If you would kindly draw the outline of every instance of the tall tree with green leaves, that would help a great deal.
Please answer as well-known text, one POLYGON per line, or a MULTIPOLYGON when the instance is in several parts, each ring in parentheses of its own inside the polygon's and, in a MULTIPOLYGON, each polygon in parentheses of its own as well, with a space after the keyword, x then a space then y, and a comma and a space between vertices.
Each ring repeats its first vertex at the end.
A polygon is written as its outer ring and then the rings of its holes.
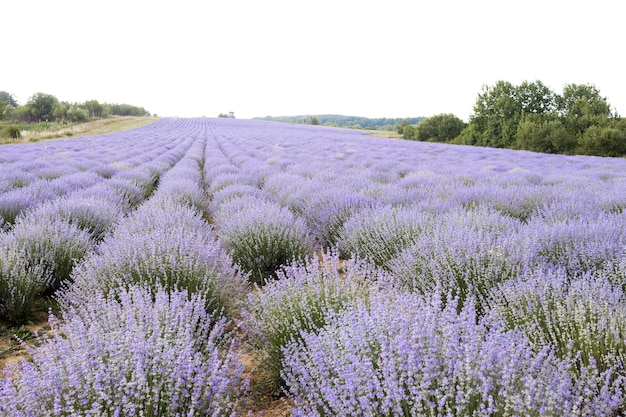
POLYGON ((465 126, 464 122, 453 114, 440 114, 423 119, 414 129, 413 134, 413 138, 420 141, 449 142, 456 138, 461 132, 465 126))
POLYGON ((580 139, 586 130, 592 126, 604 124, 610 118, 614 116, 606 97, 602 97, 599 90, 595 86, 588 84, 567 84, 563 89, 563 93, 557 97, 558 110, 563 118, 568 131, 580 139))
POLYGON ((474 106, 474 112, 470 119, 471 129, 466 132, 470 136, 463 139, 466 144, 504 148, 509 147, 514 143, 516 130, 522 108, 516 97, 516 89, 514 85, 505 81, 499 81, 492 87, 484 85, 474 106))
POLYGON ((2 102, 9 106, 14 107, 12 108, 18 107, 18 103, 16 99, 15 99, 13 95, 5 91, 0 91, 0 102, 2 102))
POLYGON ((50 120, 50 121, 54 120, 54 110, 59 103, 58 99, 55 96, 39 92, 29 98, 27 105, 34 120, 42 120, 40 121, 50 120))

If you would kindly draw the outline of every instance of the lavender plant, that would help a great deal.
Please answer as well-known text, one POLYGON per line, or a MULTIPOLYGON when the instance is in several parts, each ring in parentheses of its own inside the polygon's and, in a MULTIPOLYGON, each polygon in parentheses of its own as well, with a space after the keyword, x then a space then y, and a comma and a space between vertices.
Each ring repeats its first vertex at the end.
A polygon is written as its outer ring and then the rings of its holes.
POLYGON ((79 229, 84 230, 89 233, 92 239, 97 242, 101 241, 105 236, 123 216, 123 212, 120 206, 107 199, 95 197, 83 197, 79 195, 54 200, 43 204, 25 213, 23 217, 40 219, 46 218, 52 221, 56 218, 62 219, 68 223, 76 225, 79 229))
POLYGON ((259 199, 242 198, 231 199, 221 206, 214 214, 220 240, 229 251, 235 263, 249 273, 251 281, 261 284, 270 278, 280 266, 299 260, 303 260, 312 255, 315 247, 313 239, 309 235, 307 227, 301 219, 293 215, 289 210, 274 203, 259 199))
POLYGON ((283 384, 280 374, 284 357, 282 349, 292 340, 301 339, 301 332, 315 332, 326 324, 329 315, 333 315, 360 301, 367 302, 379 273, 367 266, 364 262, 353 259, 345 262, 340 261, 338 255, 326 251, 320 258, 314 257, 304 262, 292 264, 277 273, 277 280, 268 283, 250 294, 242 312, 244 320, 244 328, 249 334, 251 343, 257 350, 263 374, 262 386, 274 394, 278 394, 283 384))
POLYGON ((365 207, 368 207, 374 204, 373 199, 349 189, 343 190, 336 186, 331 189, 327 186, 320 186, 313 189, 296 204, 296 211, 300 212, 312 234, 324 247, 329 248, 336 245, 343 225, 353 213, 365 207))
POLYGON ((613 262, 620 257, 626 244, 626 224, 624 220, 626 216, 619 214, 606 214, 591 218, 587 216, 555 222, 531 222, 520 237, 523 242, 524 251, 534 264, 564 268, 571 277, 600 270, 606 265, 613 262))
POLYGON ((411 208, 401 208, 388 206, 379 207, 361 210, 351 216, 345 223, 339 234, 337 246, 342 257, 348 258, 354 254, 358 256, 369 260, 378 266, 385 267, 390 260, 394 258, 396 254, 416 240, 427 224, 430 217, 422 212, 411 208))
POLYGON ((74 266, 93 249, 93 242, 89 234, 75 225, 61 218, 53 217, 45 217, 25 216, 19 218, 15 225, 7 236, 6 243, 15 247, 16 249, 29 265, 42 265, 44 269, 44 275, 49 276, 47 292, 51 293, 60 287, 63 282, 69 279, 74 266))
POLYGON ((516 242, 510 239, 510 235, 516 236, 517 221, 505 217, 490 210, 479 210, 474 212, 450 212, 444 217, 430 223, 414 242, 388 263, 388 268, 396 283, 409 291, 425 294, 435 291, 440 293, 444 299, 450 294, 459 297, 461 306, 467 297, 475 301, 478 312, 482 315, 491 288, 517 275, 524 268, 524 264, 512 254, 516 242))
POLYGON ((242 377, 243 368, 235 341, 225 330, 228 323, 206 313, 202 297, 196 296, 189 299, 187 293, 134 287, 119 293, 116 301, 95 293, 89 303, 64 313, 64 322, 51 318, 56 335, 44 341, 40 348, 31 349, 32 362, 23 361, 17 366, 9 367, 5 377, 0 380, 0 415, 11 416, 55 415, 114 416, 232 416, 246 385, 242 377))
POLYGON ((19 322, 25 320, 28 316, 36 298, 45 290, 50 279, 44 265, 29 263, 21 251, 4 238, 0 236, 0 319, 12 322, 19 322))
POLYGON ((141 208, 116 228, 98 247, 98 251, 85 258, 72 275, 74 283, 63 291, 58 297, 64 304, 77 305, 88 303, 94 292, 102 293, 112 297, 120 291, 134 285, 143 284, 148 288, 186 291, 190 297, 194 294, 201 294, 206 302, 207 311, 222 315, 232 312, 243 295, 247 278, 233 266, 233 262, 221 245, 213 237, 210 226, 194 211, 174 201, 162 206, 162 202, 141 208))
POLYGON ((6 223, 12 224, 21 212, 29 208, 46 201, 54 199, 56 195, 48 186, 48 182, 44 180, 40 180, 32 183, 26 187, 15 189, 0 195, 0 215, 6 223))
POLYGON ((625 376, 626 356, 626 297, 621 287, 614 286, 604 274, 588 275, 571 280, 563 269, 560 270, 540 271, 532 272, 494 288, 490 302, 490 314, 498 320, 502 320, 511 329, 519 329, 525 333, 535 346, 552 346, 559 357, 576 357, 579 369, 594 363, 601 373, 613 369, 625 376))
POLYGON ((594 369, 576 379, 571 375, 572 359, 558 359, 549 348, 543 347, 538 352, 522 333, 492 328, 479 324, 473 307, 467 303, 457 314, 457 304, 451 299, 444 308, 438 297, 424 298, 414 295, 382 295, 373 298, 370 305, 344 311, 336 320, 317 332, 304 333, 301 340, 294 340, 284 351, 284 378, 295 404, 294 416, 362 415, 373 416, 509 416, 513 415, 534 416, 610 416, 616 412, 623 397, 621 376, 611 383, 608 373, 598 377, 594 369))

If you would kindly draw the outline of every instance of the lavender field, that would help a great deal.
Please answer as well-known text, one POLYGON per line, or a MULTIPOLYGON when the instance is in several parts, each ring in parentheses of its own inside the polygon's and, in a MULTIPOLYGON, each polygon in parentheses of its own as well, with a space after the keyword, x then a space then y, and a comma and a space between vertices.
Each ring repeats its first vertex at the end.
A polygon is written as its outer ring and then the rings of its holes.
POLYGON ((555 155, 378 138, 364 135, 361 131, 247 120, 203 119, 162 119, 138 129, 106 135, 0 147, 0 325, 27 321, 36 301, 49 296, 61 311, 50 318, 51 333, 29 349, 29 359, 0 368, 0 416, 215 416, 260 415, 255 399, 270 395, 290 405, 292 416, 618 416, 626 414, 626 159, 555 155))

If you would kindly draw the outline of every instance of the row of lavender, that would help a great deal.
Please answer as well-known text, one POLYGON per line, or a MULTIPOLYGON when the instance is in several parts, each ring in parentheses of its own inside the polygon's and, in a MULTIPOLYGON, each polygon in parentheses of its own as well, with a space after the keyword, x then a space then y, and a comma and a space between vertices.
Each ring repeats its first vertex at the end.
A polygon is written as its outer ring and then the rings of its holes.
MULTIPOLYGON (((245 387, 242 377, 243 366, 238 357, 238 346, 231 334, 231 315, 245 292, 246 276, 239 273, 226 253, 215 239, 211 225, 205 220, 207 200, 203 189, 202 170, 206 137, 195 137, 196 131, 184 133, 184 146, 174 147, 171 159, 158 174, 153 188, 127 210, 120 210, 120 214, 90 250, 82 256, 71 271, 71 279, 63 282, 53 296, 61 303, 62 320, 51 318, 55 335, 31 351, 33 360, 8 370, 0 388, 0 415, 22 416, 39 415, 149 415, 166 416, 199 415, 230 415, 245 387)), ((15 225, 7 234, 12 236, 25 219, 41 214, 62 219, 71 225, 82 226, 75 219, 84 212, 68 206, 69 217, 60 216, 44 203, 19 215, 15 225)), ((171 147, 166 123, 161 135, 153 139, 163 148, 171 147)), ((135 175, 135 185, 141 188, 143 175, 135 175)), ((184 128, 178 123, 172 134, 184 128)))
MULTIPOLYGON (((351 131, 242 121, 186 120, 193 157, 169 172, 145 207, 160 207, 158 212, 140 209, 128 217, 129 227, 117 227, 74 271, 74 285, 60 297, 69 310, 88 304, 94 293, 121 300, 114 287, 130 291, 149 282, 153 295, 186 289, 188 295, 201 294, 207 313, 239 311, 248 340, 257 347, 270 387, 287 393, 297 402, 296 415, 610 415, 623 406, 625 316, 623 291, 626 266, 624 259, 624 160, 541 155, 370 138, 351 131), (180 203, 214 222, 218 243, 207 235, 191 238, 168 221, 146 228, 158 218, 179 217, 192 230, 210 230, 178 211, 180 203), (240 305, 245 278, 264 285, 240 305), (328 251, 321 261, 310 258, 319 246, 328 251), (232 269, 231 256, 244 273, 232 269), (339 258, 355 258, 340 267, 339 258), (296 259, 300 263, 280 268, 296 259)), ((241 385, 236 377, 225 384, 230 392, 241 385)), ((180 410, 197 410, 187 402, 180 410)))

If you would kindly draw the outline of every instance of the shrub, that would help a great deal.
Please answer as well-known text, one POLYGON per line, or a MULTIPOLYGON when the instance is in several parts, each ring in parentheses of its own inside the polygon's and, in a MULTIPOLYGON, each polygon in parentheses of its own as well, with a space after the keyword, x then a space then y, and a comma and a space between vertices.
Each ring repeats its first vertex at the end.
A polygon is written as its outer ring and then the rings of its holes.
POLYGON ((37 296, 41 294, 48 285, 49 277, 46 273, 45 268, 40 264, 29 264, 21 252, 13 245, 0 237, 0 319, 8 320, 10 322, 18 322, 28 317, 31 308, 37 296))
POLYGON ((502 284, 493 290, 491 301, 491 315, 504 322, 510 329, 519 329, 524 332, 535 346, 553 346, 558 357, 577 357, 580 369, 594 363, 601 372, 618 368, 623 374, 626 364, 626 297, 621 288, 613 286, 603 274, 570 280, 564 270, 547 272, 534 272, 502 284))
POLYGON ((549 348, 543 347, 538 353, 522 333, 486 327, 478 322, 472 306, 468 304, 457 313, 458 306, 452 298, 443 309, 438 298, 427 299, 414 295, 389 296, 384 294, 372 299, 370 305, 345 311, 320 331, 304 333, 301 340, 293 341, 284 351, 285 367, 283 375, 296 406, 293 416, 361 415, 374 416, 507 416, 511 415, 540 416, 550 415, 559 416, 609 416, 616 412, 622 397, 621 388, 622 378, 613 384, 591 372, 576 379, 570 374, 571 360, 560 360, 549 348))
POLYGON ((207 198, 204 193, 199 184, 192 180, 182 177, 177 178, 169 178, 161 182, 153 197, 154 198, 174 199, 201 213, 208 209, 207 198))
POLYGON ((280 375, 282 368, 283 354, 282 350, 291 340, 299 339, 302 331, 316 331, 324 326, 329 315, 335 314, 360 300, 365 301, 369 298, 370 288, 377 274, 362 263, 355 260, 348 261, 341 267, 337 254, 325 253, 320 258, 314 257, 304 262, 291 265, 278 272, 276 281, 271 281, 257 291, 250 294, 242 314, 245 319, 245 326, 251 338, 252 343, 258 350, 267 388, 274 393, 279 393, 282 383, 280 375))
POLYGON ((578 218, 552 221, 545 221, 541 220, 529 223, 520 236, 522 250, 519 256, 523 255, 530 263, 540 266, 546 265, 550 267, 564 268, 569 276, 573 277, 600 270, 607 264, 619 259, 626 245, 626 225, 622 214, 604 213, 596 217, 582 216, 578 218))
POLYGON ((446 217, 430 223, 415 241, 388 263, 390 273, 396 283, 409 291, 425 294, 435 291, 440 293, 444 299, 450 294, 459 298, 460 306, 469 298, 473 300, 480 315, 484 310, 484 304, 491 288, 504 281, 517 275, 522 268, 523 263, 515 259, 512 254, 516 241, 510 239, 510 234, 514 235, 516 221, 505 217, 491 210, 472 212, 449 213, 446 217))
POLYGON ((113 227, 123 217, 123 213, 120 207, 109 200, 92 196, 92 197, 71 196, 67 198, 58 199, 45 203, 26 213, 25 217, 35 218, 39 219, 46 218, 51 221, 56 217, 76 226, 80 229, 88 232, 94 241, 100 241, 113 227))
POLYGON ((412 243, 424 228, 430 216, 426 215, 422 212, 411 208, 398 208, 390 206, 384 206, 375 208, 364 209, 352 215, 345 223, 339 234, 338 241, 338 248, 342 258, 348 258, 355 255, 369 260, 378 266, 385 267, 389 261, 395 257, 397 253, 412 243))
POLYGON ((185 291, 191 296, 198 293, 205 298, 207 311, 225 315, 235 308, 235 304, 242 298, 246 277, 239 274, 233 266, 233 261, 212 235, 210 226, 194 211, 181 205, 173 204, 167 206, 154 205, 141 208, 116 228, 98 247, 98 251, 85 258, 72 275, 75 282, 58 297, 65 304, 78 305, 88 302, 93 293, 101 293, 113 297, 121 290, 127 289, 131 286, 141 284, 148 288, 185 291))
POLYGON ((22 135, 18 125, 9 125, 4 128, 2 132, 2 136, 7 138, 16 140, 21 139, 22 135))
POLYGON ((337 243, 341 229, 345 222, 349 219, 352 214, 365 207, 368 207, 374 204, 374 199, 349 189, 331 189, 327 186, 319 187, 320 186, 311 188, 296 204, 295 210, 301 214, 310 230, 312 234, 321 245, 327 248, 334 247, 337 243))
POLYGON ((313 254, 314 248, 314 241, 309 235, 308 230, 303 221, 292 214, 289 210, 274 203, 259 199, 242 197, 231 200, 221 206, 214 215, 220 239, 229 251, 234 261, 246 271, 250 273, 250 279, 254 282, 261 284, 274 275, 276 270, 281 266, 299 260, 305 259, 313 254))
POLYGON ((74 265, 82 259, 93 247, 93 242, 87 232, 61 218, 24 216, 19 218, 7 237, 8 244, 13 245, 21 254, 29 265, 42 265, 45 275, 50 277, 47 290, 49 292, 56 290, 64 281, 68 280, 74 265))
POLYGON ((0 195, 0 215, 6 223, 14 223, 16 218, 22 211, 57 197, 48 185, 48 181, 43 180, 34 182, 22 188, 15 189, 0 195))
POLYGON ((232 414, 245 387, 242 378, 243 368, 233 339, 224 331, 228 323, 206 313, 204 300, 197 295, 189 299, 186 293, 132 287, 118 294, 118 301, 95 294, 87 304, 65 313, 63 323, 51 317, 56 335, 44 341, 42 346, 31 350, 32 362, 23 361, 19 366, 10 366, 6 377, 0 380, 0 414, 15 416, 39 415, 182 416, 197 415, 228 416, 232 414))

